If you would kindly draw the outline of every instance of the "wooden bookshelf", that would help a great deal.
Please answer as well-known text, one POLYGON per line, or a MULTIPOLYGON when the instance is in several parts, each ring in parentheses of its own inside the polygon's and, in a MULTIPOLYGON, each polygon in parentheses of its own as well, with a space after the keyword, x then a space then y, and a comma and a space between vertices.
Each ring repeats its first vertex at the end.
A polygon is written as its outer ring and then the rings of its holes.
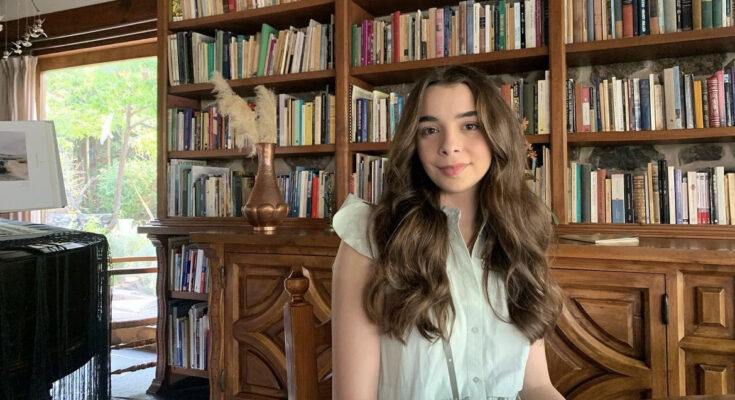
MULTIPOLYGON (((216 150, 180 151, 172 151, 168 152, 168 158, 189 159, 229 159, 242 158, 246 157, 247 151, 239 149, 218 149, 216 150)), ((281 155, 328 155, 334 153, 336 146, 332 144, 327 144, 323 145, 296 146, 276 147, 275 152, 276 156, 281 155)))
POLYGON ((395 63, 350 67, 350 75, 374 86, 410 82, 434 68, 452 64, 459 64, 473 66, 487 71, 492 74, 515 73, 548 69, 548 49, 544 47, 474 54, 395 63))
MULTIPOLYGON (((254 94, 253 89, 259 85, 263 85, 277 92, 298 92, 316 90, 322 90, 328 84, 333 87, 335 74, 334 70, 323 70, 319 71, 313 71, 290 74, 266 76, 232 80, 228 82, 234 91, 239 94, 245 96, 250 96, 254 94)), ((198 83, 173 86, 169 88, 169 94, 199 99, 204 99, 213 98, 212 91, 214 87, 212 83, 198 83)))
POLYGON ((173 299, 198 300, 196 301, 208 301, 208 293, 200 293, 184 291, 169 291, 169 297, 173 299))
POLYGON ((372 143, 350 143, 349 146, 350 151, 355 152, 363 152, 367 153, 376 152, 386 152, 389 150, 390 142, 374 142, 372 143))
MULTIPOLYGON (((200 232, 228 232, 237 237, 251 230, 244 218, 167 217, 166 169, 169 158, 230 160, 243 157, 241 150, 168 151, 166 133, 167 110, 171 107, 197 107, 199 99, 213 99, 211 83, 168 87, 168 33, 192 30, 211 34, 216 28, 249 34, 259 32, 262 23, 267 23, 278 29, 307 25, 309 18, 328 23, 331 12, 335 15, 334 69, 329 70, 231 80, 230 84, 239 95, 251 96, 255 86, 262 84, 278 93, 302 92, 323 90, 326 85, 334 91, 336 143, 327 145, 276 148, 277 156, 334 156, 335 187, 338 206, 347 197, 354 153, 386 154, 390 143, 349 143, 349 86, 353 83, 369 90, 382 85, 410 83, 432 68, 448 65, 472 65, 493 74, 550 70, 550 135, 526 135, 526 140, 533 144, 548 144, 551 150, 551 171, 552 209, 561 222, 555 228, 558 233, 630 232, 649 237, 715 239, 735 237, 735 226, 690 225, 590 224, 569 224, 567 211, 568 166, 570 148, 588 146, 735 142, 735 127, 634 132, 566 133, 566 90, 567 68, 572 67, 729 52, 735 51, 735 27, 719 28, 583 43, 565 44, 564 1, 548 1, 548 36, 546 46, 542 47, 385 64, 351 67, 350 25, 398 11, 404 13, 457 4, 459 0, 302 0, 292 3, 191 20, 168 22, 169 0, 157 0, 158 16, 158 191, 157 218, 149 227, 165 237, 200 232)), ((218 384, 224 373, 230 386, 235 378, 233 371, 225 371, 221 352, 212 363, 209 372, 166 366, 165 325, 166 300, 189 294, 171 293, 159 287, 159 350, 156 377, 150 391, 155 391, 172 376, 198 376, 211 379, 213 399, 224 395, 218 384)), ((285 229, 297 229, 321 233, 329 228, 329 220, 289 218, 280 225, 285 229)), ((167 248, 159 242, 159 281, 165 277, 167 248)), ((212 326, 223 331, 233 327, 212 326)))
POLYGON ((262 23, 266 23, 273 26, 307 26, 310 19, 329 21, 330 14, 334 13, 335 0, 299 0, 299 1, 280 5, 246 10, 194 19, 190 19, 168 23, 168 30, 175 31, 194 30, 204 33, 212 33, 215 29, 235 31, 259 31, 262 23))
POLYGON ((646 36, 640 36, 627 38, 580 43, 566 44, 566 62, 569 67, 575 67, 587 65, 606 64, 621 62, 629 62, 671 57, 681 57, 735 51, 735 27, 722 27, 646 36))
MULTIPOLYGON (((252 228, 248 223, 245 217, 170 217, 160 218, 150 225, 161 227, 167 226, 188 228, 191 230, 199 230, 215 228, 235 228, 251 232, 252 228)), ((316 229, 325 229, 329 227, 329 221, 324 218, 285 218, 279 226, 295 228, 298 227, 316 229)))
POLYGON ((735 127, 721 127, 717 128, 682 129, 668 130, 644 131, 606 132, 595 132, 573 133, 568 133, 568 142, 570 146, 589 146, 622 145, 665 144, 731 142, 735 141, 735 127))
POLYGON ((169 366, 170 372, 177 375, 186 376, 205 378, 209 378, 209 372, 206 370, 201 370, 181 367, 173 366, 169 366))

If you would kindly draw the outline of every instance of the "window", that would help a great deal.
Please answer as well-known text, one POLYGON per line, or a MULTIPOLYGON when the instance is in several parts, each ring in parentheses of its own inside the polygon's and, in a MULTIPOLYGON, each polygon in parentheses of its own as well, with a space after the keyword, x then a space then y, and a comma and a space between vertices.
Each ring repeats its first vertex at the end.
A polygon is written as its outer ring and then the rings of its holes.
MULTIPOLYGON (((54 121, 56 130, 68 204, 66 208, 44 212, 44 223, 107 235, 113 260, 125 257, 155 257, 155 249, 146 237, 137 233, 137 226, 156 217, 157 111, 156 107, 157 69, 154 43, 130 47, 39 58, 41 118, 54 121)), ((114 275, 110 282, 113 295, 112 323, 153 318, 158 314, 155 287, 156 275, 152 273, 114 275)), ((110 269, 155 267, 155 259, 143 262, 114 263, 110 269)))

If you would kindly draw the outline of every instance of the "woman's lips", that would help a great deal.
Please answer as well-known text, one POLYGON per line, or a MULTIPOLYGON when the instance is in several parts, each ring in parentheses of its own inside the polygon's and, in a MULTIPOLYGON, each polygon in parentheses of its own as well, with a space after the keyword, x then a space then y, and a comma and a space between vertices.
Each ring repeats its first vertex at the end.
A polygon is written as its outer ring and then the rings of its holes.
POLYGON ((459 174, 465 169, 468 164, 460 163, 457 164, 449 165, 443 167, 439 167, 439 168, 442 172, 443 173, 448 176, 455 176, 459 174))

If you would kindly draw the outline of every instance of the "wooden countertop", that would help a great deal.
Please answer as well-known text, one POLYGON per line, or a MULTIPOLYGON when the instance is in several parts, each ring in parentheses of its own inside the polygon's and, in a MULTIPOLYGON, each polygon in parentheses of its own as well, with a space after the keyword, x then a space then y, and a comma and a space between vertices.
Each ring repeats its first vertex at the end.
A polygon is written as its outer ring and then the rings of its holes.
MULTIPOLYGON (((735 265, 735 239, 684 239, 641 237, 638 246, 608 246, 588 244, 556 238, 549 249, 549 256, 553 258, 574 258, 612 260, 626 260, 702 264, 735 265)), ((244 225, 240 227, 221 227, 211 226, 205 227, 149 225, 139 227, 137 232, 152 235, 189 235, 192 241, 197 242, 252 245, 276 245, 280 246, 297 245, 301 246, 338 247, 340 238, 330 229, 279 227, 275 234, 254 234, 251 227, 244 225)))

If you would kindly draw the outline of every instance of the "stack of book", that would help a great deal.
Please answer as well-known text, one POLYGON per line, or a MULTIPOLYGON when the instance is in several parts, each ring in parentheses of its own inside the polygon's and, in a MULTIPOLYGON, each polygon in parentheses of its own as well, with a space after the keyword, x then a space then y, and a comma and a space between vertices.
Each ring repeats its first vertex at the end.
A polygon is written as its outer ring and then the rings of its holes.
POLYGON ((353 24, 351 28, 351 66, 359 66, 428 59, 460 55, 486 53, 496 51, 541 47, 546 45, 548 28, 546 22, 547 0, 534 0, 485 2, 466 0, 452 6, 436 7, 403 14, 399 11, 373 19, 364 20, 359 24, 353 24))
MULTIPOLYGON (((187 108, 172 108, 167 111, 167 128, 168 141, 167 146, 169 151, 190 151, 220 149, 232 149, 240 142, 230 128, 228 116, 221 115, 215 102, 201 109, 187 108)), ((247 147, 249 143, 245 138, 243 147, 247 147)))
POLYGON ((386 142, 394 136, 396 127, 401 115, 403 104, 403 97, 399 94, 394 92, 386 93, 376 90, 369 91, 354 85, 350 85, 349 121, 350 131, 350 142, 354 143, 363 142, 386 142))
POLYGON ((171 0, 170 5, 170 21, 179 21, 187 19, 198 18, 227 13, 232 13, 247 10, 295 2, 300 0, 171 0))
POLYGON ((336 210, 336 196, 334 184, 334 172, 330 172, 311 167, 298 166, 295 170, 277 177, 278 183, 285 200, 290 206, 289 218, 329 218, 336 210))
POLYGON ((308 26, 303 28, 290 27, 280 31, 263 22, 261 31, 254 35, 237 34, 229 31, 216 30, 214 37, 191 31, 178 32, 168 35, 169 73, 169 81, 171 86, 209 82, 215 70, 220 71, 224 79, 236 79, 331 69, 334 67, 333 35, 334 29, 334 15, 329 24, 323 24, 311 19, 308 26))
POLYGON ((569 132, 630 131, 722 127, 735 125, 735 78, 735 63, 731 61, 726 67, 713 73, 699 76, 689 73, 682 73, 678 66, 664 69, 661 84, 656 73, 644 78, 602 79, 596 76, 591 87, 584 86, 570 78, 567 82, 567 128, 569 132))
POLYGON ((614 173, 608 178, 606 169, 593 170, 590 165, 572 162, 569 169, 570 179, 569 214, 572 222, 611 223, 668 224, 698 224, 735 225, 735 172, 726 172, 723 166, 710 167, 699 171, 686 171, 667 165, 666 159, 648 163, 646 172, 641 174, 625 173, 614 173))
POLYGON ((691 30, 733 26, 733 0, 625 0, 565 0, 566 20, 566 43, 576 43, 669 33, 691 30))
POLYGON ((254 177, 241 171, 235 171, 225 167, 208 166, 204 160, 192 160, 170 159, 167 170, 168 210, 168 216, 213 217, 235 217, 242 216, 241 208, 247 200, 254 183, 254 177))
POLYGON ((170 290, 177 291, 184 291, 198 293, 208 293, 210 287, 209 262, 202 249, 192 248, 185 238, 180 240, 172 242, 170 248, 168 282, 170 290))
POLYGON ((530 189, 547 205, 551 208, 551 155, 549 147, 545 145, 540 145, 533 148, 528 154, 527 180, 526 181, 530 189))
POLYGON ((549 72, 547 69, 544 74, 544 79, 540 79, 536 81, 532 81, 522 78, 513 82, 512 84, 501 84, 500 87, 501 94, 504 99, 518 117, 519 121, 527 120, 527 124, 524 133, 527 134, 550 134, 550 126, 549 81, 549 72))
POLYGON ((335 144, 335 94, 330 94, 328 88, 309 101, 286 94, 278 94, 278 146, 298 146, 328 144, 335 144))
POLYGON ((371 203, 377 203, 382 195, 384 178, 384 171, 387 166, 388 158, 380 156, 368 155, 369 154, 355 153, 355 171, 350 175, 349 189, 351 193, 371 203))
POLYGON ((208 370, 208 357, 211 339, 210 326, 208 312, 208 306, 206 302, 193 303, 189 301, 179 300, 169 300, 168 305, 168 338, 167 342, 168 348, 168 364, 174 366, 193 369, 208 370))

